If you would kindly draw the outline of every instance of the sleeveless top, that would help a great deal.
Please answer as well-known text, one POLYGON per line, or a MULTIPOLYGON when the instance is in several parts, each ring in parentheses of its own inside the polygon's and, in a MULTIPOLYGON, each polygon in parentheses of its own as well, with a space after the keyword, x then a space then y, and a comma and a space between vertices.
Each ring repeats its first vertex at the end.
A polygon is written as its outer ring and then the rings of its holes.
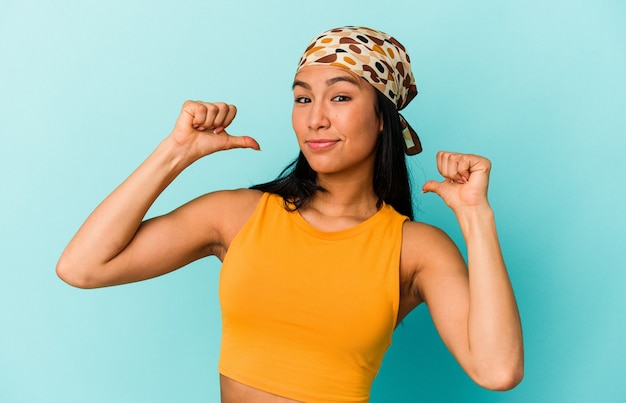
POLYGON ((396 212, 391 206, 385 205, 371 218, 349 229, 332 232, 321 231, 311 225, 298 213, 285 210, 281 196, 265 193, 250 218, 233 240, 223 262, 220 276, 219 293, 222 315, 222 342, 218 369, 221 374, 244 384, 270 393, 305 402, 365 402, 369 400, 370 389, 391 339, 396 324, 399 302, 399 266, 403 223, 408 218, 396 212))

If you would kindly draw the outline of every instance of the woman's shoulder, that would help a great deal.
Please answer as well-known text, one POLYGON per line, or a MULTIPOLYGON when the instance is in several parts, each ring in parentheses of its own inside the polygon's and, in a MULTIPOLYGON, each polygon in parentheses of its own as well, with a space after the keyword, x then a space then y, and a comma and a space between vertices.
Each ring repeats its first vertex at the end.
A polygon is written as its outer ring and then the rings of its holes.
POLYGON ((446 232, 436 226, 421 222, 411 221, 406 221, 403 227, 402 258, 406 262, 412 262, 410 266, 416 268, 421 267, 429 261, 450 254, 454 255, 458 254, 458 249, 456 245, 446 232))
POLYGON ((194 202, 198 204, 199 209, 205 213, 213 216, 224 223, 245 221, 251 216, 264 194, 263 192, 256 190, 241 188, 243 189, 222 190, 209 193, 199 197, 194 202))
POLYGON ((209 238, 214 239, 214 254, 220 259, 229 246, 231 241, 252 215, 264 194, 262 191, 247 189, 234 189, 232 190, 221 190, 205 194, 195 199, 181 208, 181 213, 187 217, 187 221, 201 231, 209 234, 209 238))
POLYGON ((239 212, 245 214, 245 211, 250 208, 254 209, 263 195, 263 192, 249 189, 235 189, 231 190, 222 190, 206 193, 190 201, 179 208, 178 210, 190 211, 194 214, 200 214, 204 217, 204 213, 212 215, 216 212, 225 213, 231 212, 235 214, 239 212))
POLYGON ((426 241, 432 238, 447 237, 447 235, 444 231, 437 227, 433 225, 427 223, 416 221, 406 221, 403 228, 403 232, 404 238, 408 238, 411 242, 418 241, 426 241))
POLYGON ((245 188, 239 188, 241 189, 222 190, 210 193, 204 196, 212 203, 224 204, 224 207, 231 207, 235 209, 242 208, 250 208, 254 209, 263 196, 264 192, 257 190, 245 188))

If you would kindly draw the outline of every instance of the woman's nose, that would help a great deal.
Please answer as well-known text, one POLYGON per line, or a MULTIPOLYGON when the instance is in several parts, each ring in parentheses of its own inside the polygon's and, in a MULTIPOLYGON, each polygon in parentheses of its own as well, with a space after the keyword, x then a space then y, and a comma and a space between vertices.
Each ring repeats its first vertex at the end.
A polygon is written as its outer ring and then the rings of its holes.
POLYGON ((310 110, 309 119, 309 127, 314 130, 324 129, 329 127, 330 123, 328 115, 328 111, 326 105, 322 102, 314 102, 311 106, 310 110))

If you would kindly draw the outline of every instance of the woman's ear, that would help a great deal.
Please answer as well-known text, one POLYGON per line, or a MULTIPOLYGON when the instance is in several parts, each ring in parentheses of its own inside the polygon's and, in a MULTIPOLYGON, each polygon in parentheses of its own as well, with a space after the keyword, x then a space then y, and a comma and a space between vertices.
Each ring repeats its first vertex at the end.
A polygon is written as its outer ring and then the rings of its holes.
POLYGON ((382 112, 380 112, 379 115, 379 122, 378 133, 382 133, 384 128, 384 120, 382 112))

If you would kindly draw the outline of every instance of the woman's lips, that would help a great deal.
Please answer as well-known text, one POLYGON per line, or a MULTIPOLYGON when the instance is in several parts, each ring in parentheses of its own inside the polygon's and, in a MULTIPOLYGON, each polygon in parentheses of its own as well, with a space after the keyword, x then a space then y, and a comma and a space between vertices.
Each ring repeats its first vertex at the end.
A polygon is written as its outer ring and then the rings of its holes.
POLYGON ((317 140, 309 140, 305 143, 309 146, 308 147, 315 151, 320 151, 325 150, 334 146, 337 142, 338 144, 338 140, 323 139, 319 139, 317 140))

